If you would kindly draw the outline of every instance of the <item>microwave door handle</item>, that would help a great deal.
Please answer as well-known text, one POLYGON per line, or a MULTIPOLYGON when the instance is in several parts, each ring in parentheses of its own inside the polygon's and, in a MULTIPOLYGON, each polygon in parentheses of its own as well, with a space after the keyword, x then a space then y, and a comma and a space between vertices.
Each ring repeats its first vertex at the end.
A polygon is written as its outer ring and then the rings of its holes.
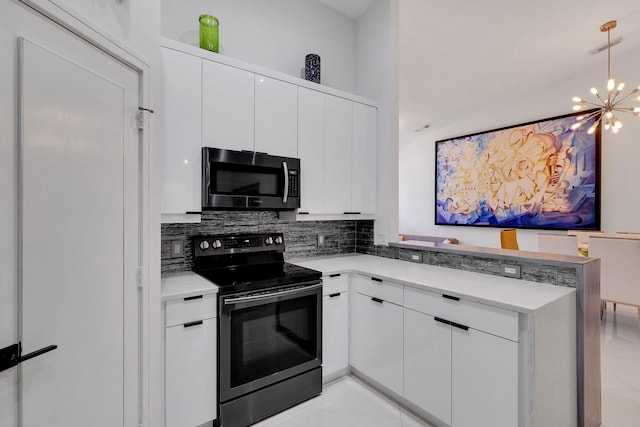
POLYGON ((288 198, 289 180, 288 166, 286 161, 282 163, 283 167, 284 177, 284 188, 282 202, 286 203, 288 198))

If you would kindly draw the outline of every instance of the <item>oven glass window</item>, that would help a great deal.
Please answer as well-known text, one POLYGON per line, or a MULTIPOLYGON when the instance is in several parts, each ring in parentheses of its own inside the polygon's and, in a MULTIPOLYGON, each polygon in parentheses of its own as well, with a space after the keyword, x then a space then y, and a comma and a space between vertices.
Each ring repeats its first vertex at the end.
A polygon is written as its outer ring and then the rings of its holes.
POLYGON ((211 189, 212 193, 221 194, 259 196, 279 196, 282 191, 282 186, 280 183, 280 177, 282 174, 278 169, 268 169, 264 170, 256 169, 244 170, 216 169, 215 179, 211 189))
POLYGON ((231 388, 239 386, 284 370, 291 367, 313 360, 317 357, 319 340, 317 336, 317 294, 303 297, 231 311, 231 388))

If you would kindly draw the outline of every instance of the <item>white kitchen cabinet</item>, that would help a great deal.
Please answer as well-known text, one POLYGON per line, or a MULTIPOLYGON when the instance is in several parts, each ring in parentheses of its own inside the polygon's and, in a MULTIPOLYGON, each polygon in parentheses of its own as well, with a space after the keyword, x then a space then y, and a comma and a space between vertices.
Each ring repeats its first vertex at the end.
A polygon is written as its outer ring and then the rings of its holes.
POLYGON ((298 136, 297 132, 298 122, 298 103, 297 86, 292 84, 258 74, 255 74, 255 151, 281 156, 298 158, 298 136))
POLYGON ((349 295, 348 289, 349 285, 349 278, 347 273, 323 276, 323 346, 322 351, 323 377, 329 380, 346 371, 349 364, 349 295))
POLYGON ((352 160, 351 177, 351 211, 366 214, 376 214, 376 197, 377 179, 376 175, 377 165, 377 108, 354 102, 353 107, 352 140, 352 151, 351 156, 352 160))
POLYGON ((376 198, 376 131, 377 109, 357 102, 304 88, 298 88, 298 153, 301 160, 302 201, 299 212, 304 214, 335 215, 342 215, 346 213, 375 214, 376 198))
POLYGON ((325 113, 324 101, 325 97, 323 93, 305 88, 298 88, 298 153, 301 163, 300 189, 301 197, 300 212, 321 212, 324 208, 325 193, 324 189, 326 168, 324 159, 325 133, 324 119, 325 113))
POLYGON ((421 408, 454 427, 485 425, 509 427, 518 425, 518 316, 515 312, 460 299, 456 297, 405 287, 404 332, 404 397, 421 408))
POLYGON ((196 426, 214 420, 217 416, 216 397, 217 383, 217 354, 216 350, 217 340, 217 320, 215 316, 215 293, 203 298, 196 297, 167 301, 165 342, 166 414, 166 427, 196 426), (185 323, 175 324, 179 319, 185 323))
POLYGON ((452 427, 492 426, 499 427, 509 427, 518 425, 518 343, 474 329, 464 330, 452 326, 452 380, 452 427))
POLYGON ((254 150, 254 101, 255 97, 254 78, 254 73, 223 64, 203 59, 202 102, 202 146, 228 149, 233 150, 254 150))
MULTIPOLYGON (((403 333, 403 310, 402 306, 376 296, 364 294, 361 286, 352 286, 372 279, 361 275, 353 275, 351 285, 352 293, 351 316, 350 365, 357 370, 399 395, 403 395, 403 333)), ((377 282, 376 286, 381 286, 380 295, 394 295, 394 291, 385 291, 383 287, 403 286, 387 282, 377 282)))
POLYGON ((164 94, 161 125, 164 137, 164 158, 162 208, 162 213, 179 214, 201 211, 201 105, 202 59, 198 57, 163 47, 161 53, 163 72, 163 86, 164 94))
POLYGON ((405 308, 404 313, 404 397, 408 400, 446 423, 451 425, 451 326, 435 320, 433 316, 405 308))

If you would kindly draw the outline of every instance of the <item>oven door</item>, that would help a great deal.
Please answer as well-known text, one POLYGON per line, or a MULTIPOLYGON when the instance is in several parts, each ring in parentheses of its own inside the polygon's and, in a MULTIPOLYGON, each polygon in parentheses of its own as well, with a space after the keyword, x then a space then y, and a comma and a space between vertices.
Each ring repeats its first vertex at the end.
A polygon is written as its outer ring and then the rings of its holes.
POLYGON ((219 397, 221 403, 235 398, 321 366, 322 326, 322 281, 314 281, 287 288, 251 294, 219 296, 219 338, 218 359, 219 397))

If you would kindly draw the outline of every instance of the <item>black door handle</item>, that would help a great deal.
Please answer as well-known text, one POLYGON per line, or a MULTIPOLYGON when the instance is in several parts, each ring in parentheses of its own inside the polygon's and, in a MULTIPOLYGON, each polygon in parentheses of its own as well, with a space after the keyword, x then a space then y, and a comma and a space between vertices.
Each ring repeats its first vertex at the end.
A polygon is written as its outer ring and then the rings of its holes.
POLYGON ((25 361, 36 357, 53 350, 57 349, 57 345, 50 345, 22 356, 22 351, 21 342, 20 342, 4 348, 0 350, 0 372, 11 368, 25 361))

